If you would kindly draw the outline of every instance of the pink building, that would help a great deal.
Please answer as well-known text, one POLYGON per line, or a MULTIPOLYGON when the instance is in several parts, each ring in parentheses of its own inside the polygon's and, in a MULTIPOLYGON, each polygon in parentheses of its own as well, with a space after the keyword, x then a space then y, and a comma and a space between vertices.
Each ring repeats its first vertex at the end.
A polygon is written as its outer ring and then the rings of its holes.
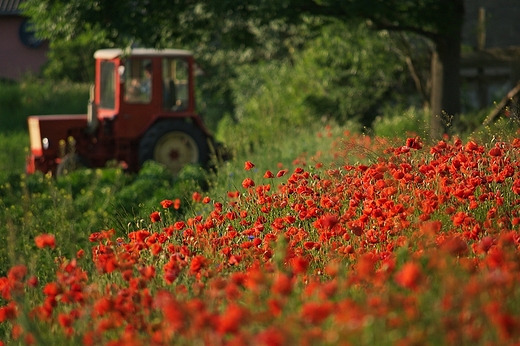
POLYGON ((0 78, 14 80, 19 80, 25 73, 39 73, 41 66, 47 61, 48 42, 36 40, 28 25, 27 18, 23 17, 19 8, 20 3, 24 0, 0 0, 0 78))

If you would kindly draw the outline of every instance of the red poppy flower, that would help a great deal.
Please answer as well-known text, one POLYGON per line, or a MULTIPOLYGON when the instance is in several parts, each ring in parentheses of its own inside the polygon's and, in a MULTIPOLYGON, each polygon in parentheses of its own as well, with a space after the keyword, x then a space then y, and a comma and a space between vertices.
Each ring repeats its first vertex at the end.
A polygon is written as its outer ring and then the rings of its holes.
POLYGON ((227 307, 226 311, 219 317, 217 329, 220 334, 233 333, 237 333, 240 327, 244 322, 246 315, 246 311, 236 304, 232 304, 227 307))
POLYGON ((322 303, 314 302, 309 302, 303 305, 301 314, 303 318, 313 324, 320 324, 334 311, 334 305, 331 301, 327 301, 322 303))
POLYGON ((491 149, 488 154, 493 157, 497 157, 502 155, 502 152, 500 148, 496 147, 495 147, 491 149))
POLYGON ((30 287, 34 288, 34 287, 38 286, 38 278, 35 276, 31 276, 27 281, 27 285, 30 287))
POLYGON ((164 200, 160 202, 160 203, 164 209, 166 209, 170 207, 174 204, 173 201, 169 200, 164 200))
POLYGON ((360 236, 363 234, 364 226, 363 228, 363 223, 359 220, 352 220, 354 221, 349 221, 347 224, 348 226, 355 235, 360 236))
POLYGON ((246 188, 254 187, 255 185, 254 181, 250 178, 245 178, 242 183, 242 185, 245 189, 246 188))
POLYGON ((69 314, 59 313, 58 316, 58 321, 61 326, 65 328, 67 328, 71 326, 73 322, 73 320, 71 316, 69 314))
POLYGON ((291 264, 293 269, 296 274, 305 273, 307 270, 309 265, 309 261, 306 259, 302 257, 296 257, 291 260, 291 264))
POLYGON ((14 302, 9 302, 9 304, 0 308, 0 323, 2 323, 6 321, 7 320, 11 320, 16 318, 17 314, 17 310, 16 303, 14 302))
POLYGON ((277 293, 281 295, 289 295, 292 291, 292 284, 291 280, 289 276, 283 273, 279 273, 276 278, 271 289, 273 293, 277 293))
POLYGON ((17 281, 20 282, 25 277, 27 273, 27 269, 25 265, 15 265, 9 269, 7 276, 10 282, 12 283, 17 281))
POLYGON ((159 222, 161 219, 160 213, 156 211, 150 214, 150 219, 152 223, 159 222))
POLYGON ((277 174, 278 179, 279 178, 283 176, 287 173, 287 170, 286 169, 282 169, 284 170, 280 170, 277 174))
POLYGON ((266 178, 274 178, 274 174, 271 171, 267 170, 264 175, 263 177, 266 178))
POLYGON ((137 230, 139 231, 130 232, 128 235, 129 238, 134 241, 140 243, 144 242, 146 239, 146 238, 150 236, 150 232, 147 230, 137 230))
POLYGON ((159 243, 155 243, 151 245, 150 248, 151 251, 154 256, 158 255, 162 251, 162 247, 159 243))
POLYGON ((457 236, 449 236, 442 240, 442 241, 440 245, 442 250, 454 255, 457 256, 465 254, 468 250, 468 246, 466 242, 464 240, 457 236))
POLYGON ((181 203, 180 199, 175 199, 174 202, 173 206, 175 210, 178 210, 180 208, 181 204, 181 203))
POLYGON ((321 223, 324 228, 329 229, 333 228, 339 221, 337 216, 336 215, 328 214, 329 215, 324 215, 321 220, 321 223))
POLYGON ((193 192, 192 197, 193 201, 198 202, 200 202, 202 199, 202 195, 198 192, 193 192))
POLYGON ((421 275, 421 270, 418 264, 409 262, 403 265, 400 271, 395 275, 395 280, 400 286, 411 289, 416 289, 421 279, 422 273, 421 275))
POLYGON ((422 148, 422 144, 421 144, 419 136, 414 138, 407 138, 406 143, 406 147, 408 147, 414 149, 420 149, 422 148))
POLYGON ((252 163, 253 162, 247 161, 245 163, 245 170, 249 170, 253 168, 254 167, 256 166, 252 163))
POLYGON ((193 274, 198 273, 206 264, 206 259, 204 256, 200 255, 198 255, 193 258, 190 265, 190 272, 193 274))
POLYGON ((375 267, 378 260, 377 255, 373 255, 375 254, 369 252, 362 255, 358 260, 357 267, 356 265, 357 273, 362 277, 368 278, 373 275, 375 271, 375 267))
POLYGON ((51 234, 42 234, 35 237, 35 243, 38 248, 42 248, 49 247, 54 249, 55 247, 55 236, 51 234))
POLYGON ((43 290, 44 294, 48 296, 54 297, 62 292, 62 290, 58 285, 58 284, 54 282, 47 283, 43 290))
POLYGON ((240 194, 239 191, 228 191, 227 194, 228 198, 232 199, 237 198, 238 198, 240 194))
POLYGON ((186 225, 184 221, 177 221, 176 223, 175 221, 174 228, 177 230, 182 230, 186 225))
POLYGON ((154 304, 160 308, 168 324, 174 331, 182 328, 186 322, 186 318, 184 310, 182 306, 173 296, 170 292, 165 291, 161 291, 156 294, 154 304))
POLYGON ((473 151, 478 149, 478 144, 474 141, 469 141, 466 145, 465 147, 467 151, 473 151))
POLYGON ((140 270, 140 273, 143 277, 144 278, 148 280, 156 276, 156 270, 154 266, 150 265, 145 267, 140 270))
MULTIPOLYGON (((280 316, 282 312, 282 304, 279 299, 274 299, 270 298, 267 302, 267 303, 269 310, 273 316, 280 316)), ((272 344, 266 343, 266 345, 270 345, 272 344)), ((282 343, 278 345, 283 345, 283 343, 282 343)))

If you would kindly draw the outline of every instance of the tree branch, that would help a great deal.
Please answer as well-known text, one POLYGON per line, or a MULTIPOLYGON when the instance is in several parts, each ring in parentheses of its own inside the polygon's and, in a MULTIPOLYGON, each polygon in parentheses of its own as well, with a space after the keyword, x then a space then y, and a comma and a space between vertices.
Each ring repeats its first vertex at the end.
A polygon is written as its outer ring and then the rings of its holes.
POLYGON ((418 34, 430 39, 435 42, 439 40, 442 35, 417 27, 413 26, 394 24, 381 22, 374 18, 367 18, 372 22, 374 26, 377 30, 399 31, 403 31, 412 32, 418 34))
POLYGON ((418 90, 427 106, 430 107, 429 96, 426 92, 422 82, 416 70, 413 62, 410 56, 407 55, 405 58, 406 63, 417 90, 418 90))
POLYGON ((519 80, 514 88, 509 91, 500 102, 494 110, 490 112, 488 116, 484 119, 483 125, 485 126, 492 122, 496 116, 498 116, 503 109, 510 101, 513 98, 518 94, 520 93, 520 80, 519 80))

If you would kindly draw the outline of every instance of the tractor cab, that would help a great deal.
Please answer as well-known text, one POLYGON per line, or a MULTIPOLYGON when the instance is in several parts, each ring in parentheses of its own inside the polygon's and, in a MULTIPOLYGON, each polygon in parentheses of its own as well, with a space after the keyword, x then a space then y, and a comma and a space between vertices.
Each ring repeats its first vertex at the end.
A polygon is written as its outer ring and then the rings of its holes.
POLYGON ((101 49, 94 53, 96 70, 95 79, 87 109, 87 115, 29 116, 28 123, 31 145, 31 153, 28 159, 26 170, 30 174, 37 170, 47 173, 61 174, 80 164, 89 167, 103 167, 110 161, 116 160, 132 171, 138 171, 147 160, 154 160, 163 164, 175 174, 186 164, 207 165, 210 150, 216 147, 212 137, 195 110, 195 77, 196 65, 191 52, 177 49, 133 49, 127 52, 120 49, 101 49))

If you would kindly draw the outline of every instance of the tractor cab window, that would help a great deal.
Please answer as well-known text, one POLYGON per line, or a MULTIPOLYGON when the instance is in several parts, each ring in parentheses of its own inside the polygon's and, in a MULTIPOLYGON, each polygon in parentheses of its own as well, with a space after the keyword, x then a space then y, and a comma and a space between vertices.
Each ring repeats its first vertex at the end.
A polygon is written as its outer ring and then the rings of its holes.
POLYGON ((126 63, 125 70, 126 77, 125 80, 125 101, 129 103, 148 103, 151 101, 152 91, 152 63, 150 59, 131 59, 126 63))
POLYGON ((115 109, 115 76, 115 63, 108 61, 102 61, 100 67, 100 107, 107 109, 115 109))
POLYGON ((162 61, 162 74, 164 88, 163 101, 163 107, 168 110, 173 111, 187 110, 189 99, 189 68, 188 61, 182 58, 164 58, 162 61))

